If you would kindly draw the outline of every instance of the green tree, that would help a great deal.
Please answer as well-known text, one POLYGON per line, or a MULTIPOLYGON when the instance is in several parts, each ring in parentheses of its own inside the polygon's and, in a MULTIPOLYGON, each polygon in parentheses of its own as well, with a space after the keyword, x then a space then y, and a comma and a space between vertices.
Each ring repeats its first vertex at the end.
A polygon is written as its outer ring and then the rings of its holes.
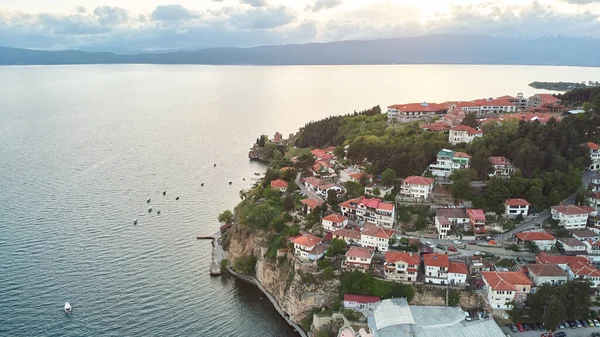
POLYGON ((374 188, 373 191, 373 196, 378 197, 382 196, 381 195, 381 191, 377 188, 374 188))
POLYGON ((479 124, 475 113, 471 112, 470 112, 466 114, 461 124, 473 127, 478 127, 479 124))
POLYGON ((510 192, 504 180, 500 178, 496 177, 492 177, 487 183, 483 195, 484 199, 485 197, 485 202, 489 210, 496 212, 498 214, 504 213, 504 203, 509 196, 510 196, 510 192))
POLYGON ((270 182, 273 180, 279 179, 279 175, 280 171, 275 169, 270 168, 266 170, 265 175, 263 179, 263 186, 270 186, 270 182))
POLYGON ((539 248, 538 247, 534 242, 530 241, 529 240, 526 244, 528 251, 533 253, 536 254, 539 252, 539 248))
POLYGON ((419 214, 416 219, 414 223, 415 229, 418 230, 424 230, 428 227, 427 226, 429 223, 428 219, 424 216, 419 214))
POLYGON ((348 198, 357 198, 363 195, 364 195, 364 186, 359 183, 351 181, 348 181, 344 183, 344 188, 346 189, 348 198))
POLYGON ((470 200, 472 197, 472 191, 471 182, 474 176, 473 171, 469 169, 455 170, 449 177, 453 182, 450 188, 451 193, 452 197, 456 200, 470 200))
POLYGON ((331 257, 338 255, 344 252, 346 248, 347 244, 346 244, 345 240, 336 238, 332 240, 330 245, 327 250, 326 255, 326 256, 331 257))
POLYGON ((224 212, 218 215, 218 221, 221 223, 230 223, 232 222, 234 218, 234 214, 229 210, 225 210, 224 212))
POLYGON ((333 206, 333 207, 337 206, 338 202, 338 198, 337 193, 335 190, 329 190, 327 193, 327 203, 333 206))
POLYGON ((461 298, 459 290, 449 289, 448 300, 448 306, 454 307, 459 305, 460 301, 461 298))
POLYGON ((386 170, 382 172, 382 174, 381 183, 386 186, 394 186, 397 178, 397 173, 394 169, 390 168, 387 168, 386 170))
POLYGON ((339 159, 339 160, 344 159, 345 155, 345 150, 343 146, 337 146, 334 150, 333 154, 339 159))
POLYGON ((592 108, 592 104, 589 102, 584 102, 583 105, 583 111, 584 109, 585 113, 587 113, 591 112, 592 108))
POLYGON ((309 171, 312 167, 314 164, 316 159, 315 156, 310 153, 304 153, 298 157, 295 166, 300 172, 304 172, 305 173, 309 171))

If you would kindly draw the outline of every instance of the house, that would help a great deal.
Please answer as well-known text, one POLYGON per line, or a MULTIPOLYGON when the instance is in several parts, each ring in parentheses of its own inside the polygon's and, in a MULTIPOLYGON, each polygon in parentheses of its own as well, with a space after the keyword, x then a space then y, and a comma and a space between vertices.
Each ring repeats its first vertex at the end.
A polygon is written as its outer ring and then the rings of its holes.
POLYGON ((434 183, 434 179, 420 176, 410 176, 403 180, 401 187, 400 194, 401 198, 416 200, 428 200, 433 191, 434 183))
POLYGON ((497 310, 506 310, 512 308, 510 302, 514 301, 518 303, 522 303, 526 300, 527 296, 530 292, 533 283, 522 271, 515 272, 509 271, 505 272, 495 271, 486 271, 481 273, 485 286, 487 300, 492 309, 497 310))
POLYGON ((420 262, 420 258, 418 253, 400 252, 386 252, 384 266, 385 275, 386 279, 413 282, 417 281, 418 273, 420 262))
POLYGON ((583 243, 586 247, 586 252, 588 253, 588 257, 592 262, 596 263, 600 262, 600 241, 598 240, 587 240, 583 241, 583 243))
POLYGON ((322 218, 321 221, 323 229, 327 231, 332 231, 337 229, 344 228, 348 223, 348 218, 344 216, 337 214, 331 214, 322 218))
POLYGON ((319 260, 324 257, 327 250, 329 246, 328 244, 320 243, 319 243, 309 252, 307 257, 310 261, 314 261, 319 260))
POLYGON ((557 265, 555 264, 527 264, 526 267, 530 278, 535 286, 541 286, 542 284, 559 285, 568 282, 568 273, 557 265))
POLYGON ((366 183, 368 183, 372 182, 372 176, 364 172, 357 172, 355 173, 350 173, 349 176, 350 179, 349 180, 357 183, 361 183, 361 179, 365 179, 366 183))
POLYGON ((425 124, 421 124, 420 128, 426 131, 437 132, 445 132, 450 130, 452 126, 447 123, 443 122, 434 122, 436 123, 425 124))
POLYGON ((523 93, 517 93, 517 96, 515 97, 508 95, 497 97, 497 99, 503 99, 508 101, 511 103, 515 104, 517 109, 525 109, 527 105, 527 100, 524 96, 523 93))
POLYGON ((381 300, 381 298, 376 296, 369 296, 349 294, 344 294, 344 309, 357 310, 365 310, 363 309, 371 310, 373 309, 373 305, 381 300))
POLYGON ((322 201, 311 198, 307 198, 309 199, 304 199, 300 201, 303 205, 303 210, 305 214, 308 214, 312 212, 318 207, 322 206, 322 201))
POLYGON ((318 186, 323 184, 323 181, 320 179, 313 177, 306 177, 308 178, 303 178, 301 181, 307 188, 308 189, 316 192, 318 186))
POLYGON ((475 138, 483 136, 483 131, 469 126, 463 125, 459 125, 451 128, 449 132, 449 137, 448 142, 453 145, 461 143, 471 143, 475 138))
POLYGON ((600 283, 600 270, 591 265, 591 261, 587 258, 583 256, 550 255, 544 252, 542 252, 536 256, 536 263, 541 264, 555 264, 565 271, 569 274, 569 280, 590 280, 592 288, 597 288, 600 283))
POLYGON ((371 263, 374 252, 374 249, 370 247, 361 247, 351 246, 349 250, 346 252, 343 267, 348 270, 357 270, 365 272, 369 270, 371 266, 371 263))
POLYGON ((544 231, 530 231, 526 232, 522 232, 515 234, 519 242, 531 242, 537 246, 539 250, 543 251, 546 250, 551 250, 556 244, 556 238, 550 234, 544 231))
POLYGON ((396 234, 394 230, 379 227, 373 224, 367 223, 363 228, 360 233, 360 245, 364 247, 372 247, 379 251, 383 252, 388 250, 389 244, 389 239, 396 234))
POLYGON ((467 276, 469 272, 466 264, 462 262, 449 262, 448 275, 448 283, 452 285, 463 285, 467 283, 467 276))
POLYGON ((374 223, 378 226, 388 228, 392 228, 395 220, 395 208, 394 204, 386 203, 377 198, 367 198, 363 196, 362 197, 348 200, 339 204, 342 214, 350 219, 374 223))
POLYGON ((337 229, 332 232, 332 238, 335 239, 341 239, 346 240, 347 244, 351 244, 352 242, 359 243, 360 241, 360 232, 356 230, 348 229, 337 229))
POLYGON ((441 216, 435 216, 434 221, 436 228, 438 232, 438 238, 441 239, 447 239, 451 226, 451 223, 448 218, 441 216))
POLYGON ((429 165, 429 170, 432 175, 439 177, 448 177, 454 170, 469 168, 470 166, 470 156, 465 153, 461 152, 456 152, 452 150, 447 149, 443 149, 437 153, 437 159, 435 163, 429 165))
POLYGON ((281 192, 285 192, 288 186, 288 182, 284 180, 278 179, 277 179, 270 182, 271 188, 274 189, 280 190, 281 192))
POLYGON ((503 156, 493 156, 489 157, 489 161, 492 167, 493 172, 488 175, 490 176, 505 177, 509 177, 515 172, 516 168, 509 159, 503 156))
POLYGON ((586 251, 586 245, 581 241, 577 239, 573 238, 561 238, 556 240, 558 241, 556 242, 560 243, 565 254, 572 254, 585 253, 586 251))
POLYGON ((539 107, 545 105, 552 104, 556 104, 560 103, 560 99, 557 98, 551 94, 536 94, 528 98, 527 103, 527 107, 539 107))
POLYGON ((505 205, 505 215, 509 218, 514 218, 520 216, 525 217, 528 215, 530 206, 531 204, 527 201, 523 199, 513 198, 506 200, 505 205))
POLYGON ((476 234, 482 234, 486 232, 485 225, 486 219, 483 210, 479 209, 467 209, 467 214, 469 218, 469 221, 471 229, 476 234))
POLYGON ((589 167, 590 170, 595 171, 600 170, 600 147, 597 143, 589 142, 584 144, 589 150, 589 155, 592 163, 589 167))
POLYGON ((600 234, 596 232, 589 229, 584 229, 580 230, 575 230, 571 231, 571 233, 575 239, 582 241, 582 242, 590 240, 600 240, 600 234))
POLYGON ((392 193, 394 188, 393 186, 386 186, 378 184, 371 184, 367 186, 365 186, 365 194, 374 196, 375 197, 383 197, 387 195, 392 193))
POLYGON ((436 215, 446 218, 452 225, 462 226, 465 230, 469 230, 470 225, 469 218, 467 214, 465 209, 461 208, 442 208, 436 210, 436 215))
POLYGON ((337 195, 341 194, 345 192, 344 188, 336 184, 326 183, 322 183, 316 187, 316 193, 323 197, 323 198, 327 198, 330 191, 333 191, 337 195))
POLYGON ((559 205, 561 206, 552 206, 551 211, 552 219, 558 220, 560 225, 564 227, 568 230, 583 229, 586 227, 587 222, 590 212, 578 206, 573 205, 569 205, 565 206, 559 205))
POLYGON ((425 277, 425 283, 442 284, 448 284, 448 274, 449 262, 448 255, 444 254, 434 253, 432 254, 427 254, 423 256, 424 267, 425 277))
POLYGON ((387 114, 388 118, 388 123, 392 124, 399 123, 405 123, 420 120, 426 120, 438 116, 442 116, 446 114, 448 110, 448 107, 442 104, 428 103, 424 102, 420 103, 400 104, 388 106, 387 114))
POLYGON ((586 199, 588 205, 593 208, 597 210, 600 209, 600 191, 596 190, 597 191, 593 191, 589 192, 588 196, 586 199))
POLYGON ((333 166, 330 162, 329 160, 318 160, 313 164, 312 171, 314 176, 317 176, 325 178, 333 177, 337 175, 335 170, 333 166))
POLYGON ((309 254, 321 241, 321 239, 311 234, 307 233, 303 233, 299 235, 289 239, 294 245, 294 254, 296 257, 308 259, 309 254))
POLYGON ((588 185, 588 190, 591 192, 595 192, 600 191, 600 174, 594 174, 596 175, 592 176, 590 181, 588 185))
POLYGON ((479 118, 492 116, 500 114, 511 113, 515 113, 517 110, 516 104, 512 103, 508 100, 504 99, 495 99, 489 98, 487 99, 482 99, 471 101, 473 103, 479 106, 479 110, 477 113, 477 117, 479 118))
POLYGON ((335 158, 335 157, 330 151, 322 149, 315 149, 311 151, 311 154, 315 157, 317 161, 330 160, 335 158))
POLYGON ((486 262, 483 257, 484 256, 472 256, 470 260, 469 269, 470 274, 479 274, 483 271, 489 271, 493 270, 494 266, 490 262, 486 262))

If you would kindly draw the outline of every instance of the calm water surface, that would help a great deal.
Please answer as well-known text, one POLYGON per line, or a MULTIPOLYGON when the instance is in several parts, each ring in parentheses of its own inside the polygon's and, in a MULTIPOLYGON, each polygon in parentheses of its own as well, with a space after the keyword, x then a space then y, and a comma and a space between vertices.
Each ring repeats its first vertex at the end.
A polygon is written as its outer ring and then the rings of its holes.
POLYGON ((247 149, 260 133, 292 132, 306 122, 335 114, 395 103, 478 98, 523 92, 528 96, 536 92, 526 85, 532 81, 583 81, 600 77, 599 68, 492 66, 394 66, 236 67, 129 65, 96 65, 88 66, 0 67, 0 336, 294 336, 292 332, 254 287, 226 278, 209 278, 210 243, 195 241, 195 236, 217 231, 216 214, 237 204, 239 190, 251 186, 253 174, 265 168, 247 160, 247 149), (71 301, 75 312, 67 317, 61 310, 65 301, 71 301), (151 198, 154 212, 148 213, 146 199, 151 198))

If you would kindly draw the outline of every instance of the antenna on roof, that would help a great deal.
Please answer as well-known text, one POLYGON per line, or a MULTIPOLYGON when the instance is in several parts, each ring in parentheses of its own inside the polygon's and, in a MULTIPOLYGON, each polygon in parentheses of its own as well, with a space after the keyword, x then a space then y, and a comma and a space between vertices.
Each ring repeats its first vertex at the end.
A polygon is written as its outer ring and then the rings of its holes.
POLYGON ((428 106, 428 105, 425 101, 420 105, 424 106, 428 106))

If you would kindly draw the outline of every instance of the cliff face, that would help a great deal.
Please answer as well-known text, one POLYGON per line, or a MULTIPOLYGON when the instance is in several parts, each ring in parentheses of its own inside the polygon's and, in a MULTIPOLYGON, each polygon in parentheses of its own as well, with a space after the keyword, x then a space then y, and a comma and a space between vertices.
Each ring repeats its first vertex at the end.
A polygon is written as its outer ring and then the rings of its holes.
POLYGON ((264 234, 252 233, 239 226, 235 226, 228 234, 230 241, 227 252, 227 257, 232 263, 238 258, 252 254, 258 258, 256 266, 256 278, 262 283, 263 287, 273 295, 280 306, 290 317, 294 322, 299 322, 315 308, 330 307, 336 297, 339 281, 335 280, 321 281, 299 270, 301 266, 295 262, 292 256, 285 255, 282 262, 275 260, 270 260, 264 257, 267 250, 264 246, 264 234))

